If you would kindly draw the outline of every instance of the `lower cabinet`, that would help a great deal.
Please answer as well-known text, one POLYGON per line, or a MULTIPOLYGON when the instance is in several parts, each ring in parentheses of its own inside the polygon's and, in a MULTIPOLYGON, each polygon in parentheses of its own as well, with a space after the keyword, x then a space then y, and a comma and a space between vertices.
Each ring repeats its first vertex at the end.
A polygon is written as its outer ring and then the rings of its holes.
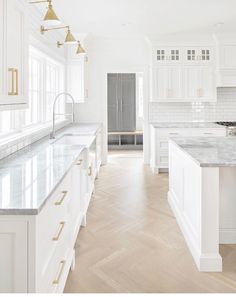
POLYGON ((21 293, 27 292, 27 279, 28 275, 27 258, 28 253, 27 236, 28 226, 28 222, 20 219, 16 220, 11 220, 11 218, 5 218, 0 221, 0 247, 1 251, 0 256, 0 293, 12 292, 16 292, 21 293))
POLYGON ((88 150, 84 149, 73 165, 71 169, 67 174, 48 200, 38 215, 28 215, 0 216, 0 244, 1 248, 0 261, 0 293, 62 293, 64 289, 68 274, 70 269, 73 269, 75 256, 74 247, 81 226, 86 225, 86 214, 91 196, 95 177, 91 173, 93 169, 90 169, 91 163, 91 157, 88 150))
POLYGON ((226 136, 226 131, 224 127, 214 128, 161 128, 151 125, 150 130, 150 154, 151 152, 150 161, 150 165, 153 172, 158 174, 160 170, 167 171, 169 164, 168 139, 172 137, 203 137, 226 136))

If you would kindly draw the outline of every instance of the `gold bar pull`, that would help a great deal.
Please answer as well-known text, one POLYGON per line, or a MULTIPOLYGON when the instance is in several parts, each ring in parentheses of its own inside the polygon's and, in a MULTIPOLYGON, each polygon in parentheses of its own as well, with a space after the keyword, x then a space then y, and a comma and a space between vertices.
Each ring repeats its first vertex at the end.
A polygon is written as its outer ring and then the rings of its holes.
POLYGON ((11 91, 8 92, 9 97, 10 96, 14 96, 15 95, 14 88, 15 83, 14 80, 14 68, 8 68, 8 70, 11 74, 11 91))
POLYGON ((60 224, 60 228, 57 235, 56 236, 52 238, 54 242, 55 241, 58 241, 60 237, 62 232, 65 225, 65 224, 64 220, 63 222, 60 222, 59 226, 60 224))
POLYGON ((55 205, 58 206, 62 204, 64 200, 68 193, 68 191, 62 191, 62 196, 59 201, 55 202, 55 205))
POLYGON ((78 160, 79 161, 75 164, 77 165, 78 165, 78 166, 82 164, 83 160, 82 159, 78 160))
POLYGON ((60 284, 59 283, 63 272, 66 262, 65 260, 61 261, 60 263, 61 269, 60 267, 59 273, 57 277, 53 282, 54 285, 60 284))
POLYGON ((18 91, 19 85, 18 79, 19 81, 18 69, 14 69, 15 76, 16 78, 16 83, 15 81, 16 85, 16 89, 14 95, 18 96, 19 94, 19 89, 18 91))
POLYGON ((89 166, 88 171, 88 176, 92 176, 92 166, 89 166))

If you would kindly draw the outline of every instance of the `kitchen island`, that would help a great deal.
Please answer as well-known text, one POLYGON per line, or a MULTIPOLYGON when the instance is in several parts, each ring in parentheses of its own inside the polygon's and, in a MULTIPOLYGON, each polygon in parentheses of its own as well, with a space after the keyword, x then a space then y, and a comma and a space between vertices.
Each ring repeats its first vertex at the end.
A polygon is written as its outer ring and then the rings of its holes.
POLYGON ((236 137, 178 137, 169 140, 169 185, 168 200, 198 268, 201 271, 222 271, 222 258, 219 252, 219 244, 236 244, 236 141, 236 137))

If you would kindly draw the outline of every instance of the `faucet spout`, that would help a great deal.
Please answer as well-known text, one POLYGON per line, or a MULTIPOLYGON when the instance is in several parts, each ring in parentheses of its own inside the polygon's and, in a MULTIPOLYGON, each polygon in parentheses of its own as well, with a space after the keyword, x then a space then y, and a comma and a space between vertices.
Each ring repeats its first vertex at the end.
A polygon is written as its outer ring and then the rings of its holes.
POLYGON ((68 115, 72 117, 72 124, 74 121, 74 107, 75 101, 71 94, 70 94, 66 92, 61 92, 63 93, 59 93, 55 98, 53 104, 53 109, 52 130, 50 134, 50 139, 55 139, 55 125, 56 115, 68 115), (56 106, 56 104, 59 98, 64 95, 67 96, 71 99, 72 105, 72 112, 71 114, 61 113, 63 114, 57 113, 55 112, 56 106))

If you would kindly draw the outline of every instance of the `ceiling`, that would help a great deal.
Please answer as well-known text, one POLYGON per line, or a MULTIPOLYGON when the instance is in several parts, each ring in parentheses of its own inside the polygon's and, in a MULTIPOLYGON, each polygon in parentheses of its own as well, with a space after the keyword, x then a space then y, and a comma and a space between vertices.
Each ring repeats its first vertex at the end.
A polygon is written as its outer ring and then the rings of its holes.
POLYGON ((112 38, 121 37, 144 37, 142 36, 156 37, 165 34, 187 33, 193 31, 205 32, 226 31, 236 31, 236 0, 82 0, 53 0, 53 4, 56 12, 63 22, 70 24, 74 32, 81 33, 90 33, 96 36, 100 36, 112 38), (221 26, 214 26, 218 23, 225 23, 221 26))

